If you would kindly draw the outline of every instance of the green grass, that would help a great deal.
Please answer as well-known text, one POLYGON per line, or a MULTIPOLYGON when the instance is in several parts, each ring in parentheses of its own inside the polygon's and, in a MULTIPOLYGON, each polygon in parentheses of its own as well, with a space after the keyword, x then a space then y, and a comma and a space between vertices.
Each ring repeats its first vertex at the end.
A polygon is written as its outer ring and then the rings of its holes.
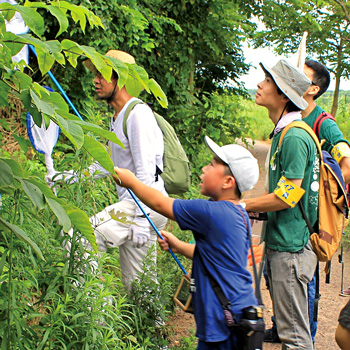
MULTIPOLYGON (((269 118, 266 108, 260 107, 255 104, 253 97, 250 99, 242 99, 241 104, 242 113, 247 119, 250 125, 250 129, 247 136, 255 140, 267 140, 273 128, 273 124, 269 118)), ((350 140, 350 91, 341 91, 338 102, 338 107, 336 117, 337 123, 344 136, 345 139, 350 140)), ((317 104, 327 112, 331 111, 333 100, 333 96, 332 92, 329 92, 320 97, 317 101, 317 104)))

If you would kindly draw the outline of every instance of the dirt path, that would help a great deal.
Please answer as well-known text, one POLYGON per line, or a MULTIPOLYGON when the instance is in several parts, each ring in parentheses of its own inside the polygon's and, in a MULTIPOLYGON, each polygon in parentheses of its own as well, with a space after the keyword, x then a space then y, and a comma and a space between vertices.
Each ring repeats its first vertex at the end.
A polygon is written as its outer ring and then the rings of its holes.
MULTIPOLYGON (((338 261, 338 253, 333 258, 332 263, 330 284, 325 284, 324 264, 320 263, 320 287, 321 299, 319 303, 318 322, 318 329, 315 346, 317 350, 328 350, 339 349, 334 339, 334 335, 337 324, 339 312, 348 300, 348 297, 343 297, 339 295, 341 288, 342 265, 338 261)), ((191 329, 195 328, 193 316, 185 313, 179 309, 169 323, 174 329, 173 345, 177 344, 181 337, 189 336, 191 329)), ((269 144, 262 141, 257 141, 251 151, 259 161, 260 171, 260 177, 257 186, 246 196, 253 197, 264 193, 264 183, 265 175, 264 164, 267 152, 269 148, 269 144)), ((271 327, 272 306, 268 291, 265 286, 264 281, 262 281, 262 295, 265 306, 264 316, 267 328, 271 327)), ((345 264, 344 275, 344 289, 350 284, 350 252, 344 252, 344 259, 345 264)), ((280 349, 282 345, 264 343, 264 349, 269 350, 280 349)), ((259 235, 261 227, 257 226, 253 226, 253 234, 259 235)))

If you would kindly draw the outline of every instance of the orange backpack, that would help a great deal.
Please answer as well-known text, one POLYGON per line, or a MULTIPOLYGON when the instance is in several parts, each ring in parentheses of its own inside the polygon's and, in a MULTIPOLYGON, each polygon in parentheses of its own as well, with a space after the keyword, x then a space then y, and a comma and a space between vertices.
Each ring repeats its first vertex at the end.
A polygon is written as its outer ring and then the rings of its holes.
POLYGON ((279 148, 284 136, 291 127, 298 127, 308 132, 315 142, 320 158, 320 175, 318 206, 318 219, 313 227, 308 220, 301 202, 299 204, 304 218, 307 223, 310 234, 310 238, 314 251, 317 256, 319 261, 325 262, 330 261, 332 257, 337 250, 339 246, 344 230, 348 223, 348 217, 349 209, 344 181, 339 165, 329 153, 321 150, 321 145, 317 137, 311 128, 304 121, 294 121, 284 128, 279 141, 279 148))

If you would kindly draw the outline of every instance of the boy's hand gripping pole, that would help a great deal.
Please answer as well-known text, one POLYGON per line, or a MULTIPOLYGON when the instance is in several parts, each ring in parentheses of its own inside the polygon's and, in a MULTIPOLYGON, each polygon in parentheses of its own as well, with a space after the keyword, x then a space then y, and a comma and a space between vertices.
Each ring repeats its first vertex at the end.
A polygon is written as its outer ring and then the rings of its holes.
MULTIPOLYGON (((160 239, 164 240, 164 239, 157 228, 154 224, 150 218, 146 213, 140 204, 139 201, 133 192, 129 189, 127 189, 130 194, 134 200, 145 216, 157 234, 160 239)), ((169 246, 169 251, 177 263, 178 265, 185 275, 189 275, 188 274, 187 272, 178 259, 172 251, 170 247, 169 246)))

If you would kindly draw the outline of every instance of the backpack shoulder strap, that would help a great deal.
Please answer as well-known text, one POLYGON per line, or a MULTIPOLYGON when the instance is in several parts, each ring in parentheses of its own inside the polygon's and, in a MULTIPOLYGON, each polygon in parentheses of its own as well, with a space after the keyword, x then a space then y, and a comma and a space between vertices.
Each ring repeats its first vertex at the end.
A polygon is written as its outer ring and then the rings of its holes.
POLYGON ((318 138, 319 140, 320 138, 320 131, 321 125, 324 120, 329 119, 333 120, 334 122, 336 121, 333 115, 330 114, 326 112, 322 112, 316 119, 314 123, 313 128, 312 128, 314 132, 318 138))
POLYGON ((134 100, 136 101, 131 102, 127 108, 124 114, 123 125, 123 130, 124 134, 128 140, 127 129, 127 120, 130 114, 130 113, 135 106, 135 105, 143 103, 145 103, 139 100, 134 100))
POLYGON ((280 148, 281 145, 284 137, 288 130, 294 127, 297 127, 302 129, 309 133, 310 137, 311 136, 315 143, 321 160, 323 159, 323 157, 320 143, 317 137, 313 131, 305 122, 301 121, 294 121, 286 126, 283 130, 280 138, 279 141, 278 147, 280 148))

